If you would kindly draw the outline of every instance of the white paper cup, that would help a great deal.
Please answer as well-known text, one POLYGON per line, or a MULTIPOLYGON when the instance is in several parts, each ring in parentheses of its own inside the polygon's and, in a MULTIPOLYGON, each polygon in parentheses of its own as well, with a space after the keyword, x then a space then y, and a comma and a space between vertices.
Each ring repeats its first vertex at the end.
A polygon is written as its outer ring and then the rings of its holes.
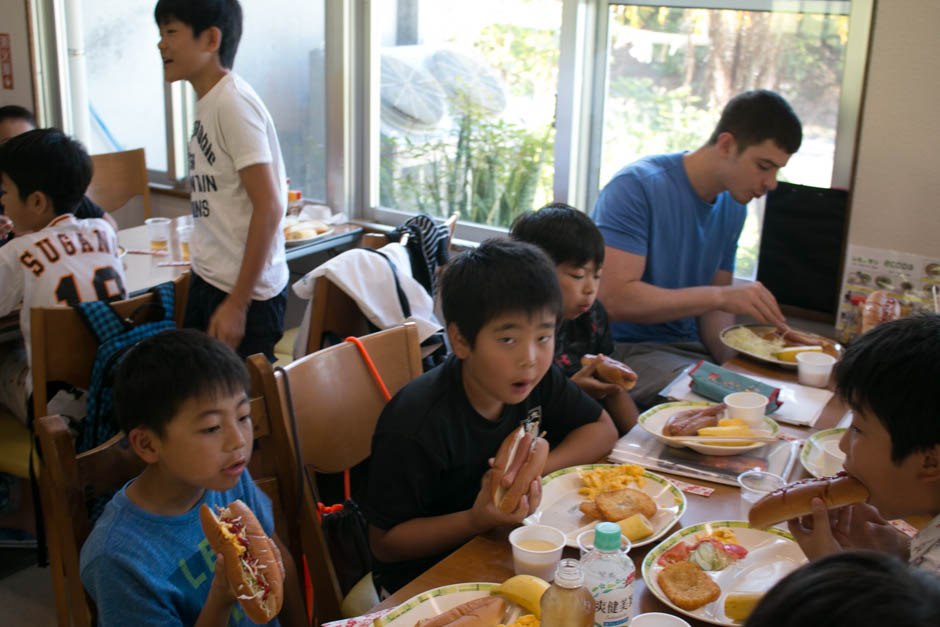
POLYGON ((827 386, 836 360, 833 356, 825 353, 812 351, 797 353, 796 357, 798 366, 798 380, 800 384, 810 386, 823 388, 827 386))
POLYGON ((737 392, 729 394, 724 397, 723 402, 727 405, 729 417, 740 419, 753 427, 758 427, 763 424, 763 420, 765 409, 768 403, 768 398, 761 394, 753 392, 737 392))
POLYGON ((563 549, 566 543, 566 536, 561 530, 547 525, 531 525, 519 527, 510 533, 509 538, 512 547, 514 570, 515 574, 527 574, 535 576, 550 582, 554 577, 556 567, 561 557, 563 549), (544 547, 535 547, 547 542, 544 547))
POLYGON ((747 520, 748 513, 752 505, 770 492, 786 485, 786 481, 781 476, 765 471, 754 469, 742 473, 736 478, 741 490, 741 515, 743 520, 747 520))
POLYGON ((636 615, 630 622, 631 627, 690 627, 689 623, 682 619, 674 615, 665 613, 653 612, 636 615))

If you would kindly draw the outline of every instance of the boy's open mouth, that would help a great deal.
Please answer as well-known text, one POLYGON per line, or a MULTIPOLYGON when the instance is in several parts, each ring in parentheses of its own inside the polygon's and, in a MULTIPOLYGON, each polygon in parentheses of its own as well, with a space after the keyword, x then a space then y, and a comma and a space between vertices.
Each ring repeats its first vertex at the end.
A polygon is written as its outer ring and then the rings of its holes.
POLYGON ((528 388, 531 382, 524 380, 522 381, 513 382, 512 385, 513 390, 517 392, 521 392, 528 388))
POLYGON ((246 465, 246 460, 242 459, 237 462, 233 464, 222 469, 222 473, 229 475, 237 475, 241 473, 244 469, 246 465))

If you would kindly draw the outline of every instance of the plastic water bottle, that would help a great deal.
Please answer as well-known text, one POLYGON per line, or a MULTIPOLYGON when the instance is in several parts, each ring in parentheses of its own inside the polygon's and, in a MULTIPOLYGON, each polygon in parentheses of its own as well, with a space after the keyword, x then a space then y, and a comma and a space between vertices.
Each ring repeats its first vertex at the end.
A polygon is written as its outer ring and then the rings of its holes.
POLYGON ((635 569, 634 564, 625 551, 621 550, 621 529, 616 523, 602 522, 595 527, 594 548, 582 557, 582 565, 586 587, 591 593, 595 601, 594 627, 611 627, 628 625, 632 615, 635 581, 635 569))
POLYGON ((541 627, 589 627, 593 626, 594 604, 592 596, 583 585, 584 581, 581 565, 575 559, 562 559, 558 564, 553 583, 542 596, 540 604, 541 612, 541 627))

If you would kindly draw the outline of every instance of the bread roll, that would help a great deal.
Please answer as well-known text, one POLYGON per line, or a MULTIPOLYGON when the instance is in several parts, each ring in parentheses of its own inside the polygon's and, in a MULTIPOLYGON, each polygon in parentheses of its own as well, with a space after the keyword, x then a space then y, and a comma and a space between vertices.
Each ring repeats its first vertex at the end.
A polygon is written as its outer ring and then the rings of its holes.
POLYGON ((832 509, 866 501, 869 496, 868 490, 859 481, 841 471, 836 476, 806 479, 789 484, 766 495, 752 506, 748 515, 749 523, 752 527, 763 529, 779 523, 812 513, 811 500, 817 496, 822 499, 828 509, 832 509))

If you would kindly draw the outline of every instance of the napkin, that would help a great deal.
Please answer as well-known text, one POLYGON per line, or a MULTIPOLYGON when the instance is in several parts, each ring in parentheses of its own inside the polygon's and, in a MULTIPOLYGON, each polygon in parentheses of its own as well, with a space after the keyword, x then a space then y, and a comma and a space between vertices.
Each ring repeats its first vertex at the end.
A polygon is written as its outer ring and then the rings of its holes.
POLYGON ((692 391, 710 400, 721 402, 726 395, 735 392, 752 391, 768 397, 768 403, 765 409, 765 414, 769 414, 778 410, 783 403, 779 399, 780 388, 766 384, 708 362, 702 360, 690 371, 692 391))

